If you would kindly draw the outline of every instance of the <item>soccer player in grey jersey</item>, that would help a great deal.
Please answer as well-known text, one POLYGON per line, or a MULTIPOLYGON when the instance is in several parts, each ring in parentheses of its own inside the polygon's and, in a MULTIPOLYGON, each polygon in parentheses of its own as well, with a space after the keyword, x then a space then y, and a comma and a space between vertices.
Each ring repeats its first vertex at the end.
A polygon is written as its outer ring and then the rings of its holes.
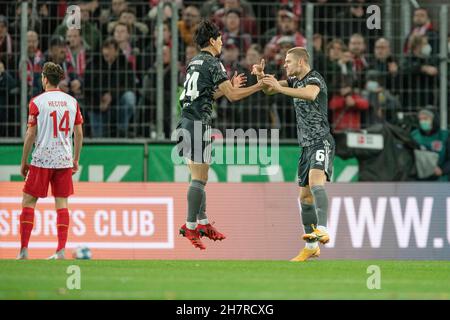
POLYGON ((335 144, 330 132, 327 114, 328 105, 327 86, 322 76, 316 71, 311 69, 309 62, 309 55, 306 49, 301 47, 291 48, 287 53, 284 66, 288 76, 287 80, 278 81, 271 75, 264 75, 264 60, 258 65, 253 66, 253 73, 263 80, 265 86, 264 93, 269 94, 281 93, 292 97, 296 113, 298 141, 302 149, 298 167, 299 194, 302 220, 305 231, 303 238, 306 242, 306 247, 291 261, 305 261, 310 258, 318 257, 320 253, 318 242, 324 244, 329 241, 327 225, 328 197, 324 188, 325 182, 331 179, 335 144))
POLYGON ((199 237, 204 236, 212 240, 222 240, 226 237, 210 224, 206 215, 206 198, 205 187, 208 177, 209 164, 211 159, 211 120, 212 106, 215 99, 224 96, 232 102, 245 98, 262 89, 262 80, 250 87, 241 88, 242 77, 236 77, 236 81, 229 81, 224 67, 217 57, 221 54, 222 44, 221 36, 218 27, 209 21, 202 21, 197 28, 194 36, 194 40, 201 50, 199 54, 192 59, 187 67, 187 74, 180 100, 182 107, 181 118, 178 124, 177 129, 179 140, 177 146, 180 155, 186 158, 192 179, 187 193, 188 209, 186 222, 180 229, 180 233, 190 241, 193 246, 202 250, 206 248, 199 237))

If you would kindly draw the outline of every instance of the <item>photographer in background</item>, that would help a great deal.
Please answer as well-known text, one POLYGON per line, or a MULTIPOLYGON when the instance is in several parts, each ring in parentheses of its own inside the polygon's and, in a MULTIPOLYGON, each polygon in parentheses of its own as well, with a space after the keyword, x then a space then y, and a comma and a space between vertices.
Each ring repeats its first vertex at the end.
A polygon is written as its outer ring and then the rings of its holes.
POLYGON ((420 145, 420 149, 435 152, 439 155, 437 165, 434 169, 434 174, 421 180, 428 181, 448 181, 450 170, 450 138, 447 130, 440 129, 439 124, 439 116, 431 108, 423 108, 418 114, 419 128, 412 131, 410 136, 420 145))

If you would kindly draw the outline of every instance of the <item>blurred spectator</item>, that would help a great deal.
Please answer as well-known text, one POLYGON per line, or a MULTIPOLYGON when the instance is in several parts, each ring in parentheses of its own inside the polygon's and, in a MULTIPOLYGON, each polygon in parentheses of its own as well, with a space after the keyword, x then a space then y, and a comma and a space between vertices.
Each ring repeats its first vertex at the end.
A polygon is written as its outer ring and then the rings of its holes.
MULTIPOLYGON (((85 43, 85 48, 94 51, 98 50, 101 40, 101 34, 94 23, 90 21, 90 12, 88 4, 80 3, 81 19, 81 34, 85 43)), ((58 35, 65 38, 68 27, 66 19, 55 29, 54 35, 58 35)))
POLYGON ((324 76, 328 87, 328 92, 330 97, 335 93, 339 93, 340 87, 339 83, 343 75, 351 75, 352 69, 351 62, 352 58, 351 54, 346 47, 343 41, 339 39, 334 39, 328 43, 327 48, 325 66, 324 76))
MULTIPOLYGON (((158 29, 155 24, 152 36, 152 40, 145 49, 142 54, 139 55, 138 58, 137 68, 138 72, 144 72, 149 69, 152 68, 156 61, 156 54, 158 42, 157 39, 157 35, 158 29)), ((170 25, 170 21, 165 21, 163 24, 163 45, 167 45, 170 49, 172 46, 172 37, 170 25)))
POLYGON ((239 44, 237 40, 233 38, 229 38, 224 45, 222 56, 222 61, 230 80, 236 70, 239 73, 243 73, 244 69, 240 63, 240 59, 239 59, 241 48, 240 50, 239 44))
MULTIPOLYGON (((157 85, 157 78, 156 65, 153 65, 144 76, 141 100, 141 104, 149 107, 142 109, 140 117, 146 119, 150 119, 151 125, 151 132, 142 132, 143 136, 148 137, 154 137, 156 134, 156 107, 157 101, 155 92, 157 85)), ((170 70, 171 56, 171 50, 169 46, 165 45, 163 47, 163 78, 164 86, 163 97, 164 101, 163 118, 163 127, 164 137, 168 139, 171 137, 171 121, 172 117, 171 112, 171 74, 170 70)))
POLYGON ((419 128, 412 131, 410 136, 420 145, 421 149, 435 152, 439 155, 437 165, 434 169, 434 174, 423 180, 432 181, 436 180, 443 181, 448 181, 450 172, 450 139, 448 131, 440 129, 440 121, 437 113, 432 110, 433 109, 422 109, 418 114, 419 128))
POLYGON ((367 73, 367 79, 364 95, 369 100, 370 112, 366 114, 365 123, 369 125, 382 122, 386 120, 392 123, 397 123, 397 112, 401 112, 401 105, 397 97, 391 94, 391 92, 382 85, 385 78, 385 74, 376 70, 369 70, 367 73))
POLYGON ((345 41, 348 41, 352 35, 356 33, 360 34, 366 38, 368 43, 369 50, 372 50, 375 39, 382 35, 381 30, 367 28, 367 19, 366 10, 367 6, 365 0, 346 0, 351 5, 343 8, 341 12, 338 13, 336 19, 333 19, 335 26, 333 29, 336 30, 337 35, 345 41))
POLYGON ((118 21, 113 21, 108 24, 108 33, 112 34, 116 25, 119 23, 126 24, 130 33, 130 41, 133 47, 137 47, 142 49, 145 42, 144 37, 148 35, 149 30, 148 26, 144 23, 137 21, 136 16, 135 10, 131 8, 127 8, 120 13, 118 21))
POLYGON ((177 23, 178 28, 180 37, 184 46, 193 45, 193 37, 197 27, 200 21, 200 13, 199 9, 195 6, 191 5, 183 9, 181 19, 177 23))
POLYGON ((13 58, 14 46, 13 40, 11 36, 8 32, 8 22, 6 17, 0 14, 0 60, 2 60, 8 70, 13 67, 14 62, 13 58))
MULTIPOLYGON (((28 21, 28 30, 31 30, 42 33, 43 32, 52 32, 52 30, 48 28, 43 28, 41 20, 39 14, 41 13, 33 9, 33 6, 29 4, 27 13, 28 21)), ((11 17, 11 23, 8 28, 9 28, 10 33, 16 35, 20 35, 21 25, 21 16, 22 8, 21 6, 22 0, 20 0, 16 3, 15 10, 15 17, 11 17)), ((47 42, 49 33, 46 33, 43 40, 47 42)))
POLYGON ((128 136, 129 121, 133 117, 136 106, 136 95, 134 91, 134 78, 131 66, 123 55, 120 54, 120 49, 118 43, 112 38, 107 38, 102 45, 102 56, 94 58, 88 65, 86 69, 85 80, 85 95, 87 104, 90 108, 89 116, 90 120, 92 137, 124 137, 128 136))
POLYGON ((29 99, 41 93, 42 89, 41 82, 41 75, 44 58, 44 56, 39 48, 39 39, 38 34, 34 31, 27 31, 27 50, 28 54, 27 67, 27 73, 28 95, 29 99))
POLYGON ((349 49, 352 55, 352 62, 353 86, 360 89, 364 88, 365 82, 365 73, 368 69, 369 65, 367 61, 365 56, 366 46, 364 37, 360 34, 354 34, 350 37, 349 44, 349 49))
MULTIPOLYGON (((41 69, 46 62, 50 61, 61 66, 64 71, 64 78, 58 85, 59 89, 63 91, 72 95, 76 96, 81 94, 81 83, 79 79, 71 62, 66 60, 66 43, 63 38, 57 37, 53 37, 50 42, 50 46, 44 60, 41 61, 41 69)), ((40 77, 38 81, 41 81, 40 77)))
POLYGON ((120 13, 128 9, 129 4, 127 0, 111 0, 110 2, 110 6, 101 10, 100 17, 99 16, 100 27, 101 33, 104 35, 108 34, 108 31, 109 23, 114 21, 118 21, 120 17, 120 13))
POLYGON ((277 27, 269 30, 264 34, 264 39, 268 39, 268 44, 271 45, 276 44, 279 38, 283 36, 293 36, 295 40, 295 46, 299 46, 306 47, 306 38, 298 30, 298 17, 290 10, 288 6, 283 6, 285 7, 281 7, 277 14, 277 27))
POLYGON ((78 29, 68 29, 66 33, 66 39, 67 43, 66 50, 66 60, 69 61, 74 68, 77 75, 79 79, 83 79, 88 57, 86 48, 85 49, 81 35, 81 31, 78 29))
POLYGON ((313 60, 312 65, 315 67, 313 68, 319 71, 319 73, 323 74, 325 69, 325 61, 326 59, 324 51, 324 38, 321 34, 315 33, 313 36, 313 60))
POLYGON ((410 54, 412 49, 411 44, 412 38, 417 35, 425 36, 428 40, 431 47, 430 55, 438 55, 439 45, 439 35, 434 29, 429 17, 428 12, 425 8, 417 8, 414 10, 413 21, 413 27, 409 34, 405 40, 403 48, 403 52, 406 54, 410 54))
POLYGON ((184 60, 184 62, 180 67, 180 72, 179 83, 183 83, 185 81, 186 73, 186 69, 189 63, 193 57, 199 53, 199 51, 196 45, 192 44, 187 46, 186 45, 183 62, 184 60))
POLYGON ((131 38, 130 31, 127 25, 122 23, 115 24, 113 31, 113 36, 116 41, 117 42, 122 53, 130 64, 135 72, 136 71, 137 63, 137 56, 139 53, 139 49, 136 47, 132 47, 130 39, 131 38))
POLYGON ((11 73, 7 71, 5 67, 5 63, 0 59, 0 137, 15 136, 14 132, 11 132, 14 125, 18 122, 19 118, 18 114, 19 108, 16 108, 12 99, 13 97, 13 91, 16 90, 17 92, 17 85, 16 81, 11 73))
POLYGON ((351 85, 351 77, 342 77, 340 83, 340 90, 332 96, 329 102, 329 108, 332 112, 332 126, 335 132, 350 130, 360 130, 362 126, 361 123, 361 112, 369 109, 369 102, 360 95, 354 92, 351 85))
MULTIPOLYGON (((315 3, 314 11, 313 30, 318 33, 324 36, 324 37, 328 37, 328 35, 332 35, 336 32, 333 28, 333 24, 331 22, 335 20, 338 12, 341 7, 333 5, 330 0, 309 0, 309 2, 315 3)), ((329 40, 328 38, 324 40, 329 40)))
POLYGON ((434 91, 437 87, 438 75, 438 71, 435 60, 430 56, 431 52, 431 48, 425 36, 419 35, 415 35, 411 37, 410 44, 411 52, 407 56, 402 67, 403 79, 403 95, 402 103, 404 107, 424 107, 428 105, 434 105, 435 103, 434 91))
POLYGON ((283 36, 279 38, 278 39, 276 43, 276 44, 278 48, 278 51, 275 57, 275 61, 278 67, 282 69, 284 65, 286 56, 287 53, 290 49, 295 47, 295 38, 292 36, 283 36))
POLYGON ((237 45, 241 50, 244 55, 251 44, 252 40, 250 34, 244 33, 241 30, 240 22, 241 20, 240 15, 240 11, 236 9, 230 9, 225 13, 224 20, 224 28, 222 34, 222 40, 225 44, 228 39, 232 38, 237 41, 237 45))
POLYGON ((156 20, 158 11, 158 5, 160 2, 164 3, 163 10, 163 21, 167 21, 171 19, 172 15, 172 8, 170 4, 172 2, 176 2, 179 9, 183 6, 183 0, 149 0, 151 7, 146 17, 152 21, 156 20))
POLYGON ((379 84, 383 87, 391 91, 392 93, 396 91, 395 88, 398 87, 398 83, 399 67, 397 62, 391 53, 390 42, 384 38, 380 38, 375 42, 374 59, 370 65, 370 69, 377 71, 380 75, 379 79, 379 84))
MULTIPOLYGON (((238 127, 246 130, 250 128, 257 129, 262 128, 266 129, 272 127, 269 109, 270 109, 269 100, 262 91, 260 91, 247 98, 237 102, 235 108, 236 118, 235 120, 238 127)), ((261 46, 257 44, 252 44, 246 52, 245 57, 242 61, 241 65, 243 69, 242 71, 247 79, 247 83, 246 86, 251 86, 257 83, 257 77, 251 74, 253 64, 259 64, 263 56, 263 54, 261 46)))
POLYGON ((224 26, 224 21, 223 19, 227 11, 231 9, 236 9, 240 12, 242 32, 247 33, 253 36, 257 36, 258 32, 257 33, 256 21, 252 6, 248 1, 242 0, 212 0, 204 3, 203 7, 201 9, 201 13, 203 17, 208 18, 212 14, 211 20, 222 30, 224 26))

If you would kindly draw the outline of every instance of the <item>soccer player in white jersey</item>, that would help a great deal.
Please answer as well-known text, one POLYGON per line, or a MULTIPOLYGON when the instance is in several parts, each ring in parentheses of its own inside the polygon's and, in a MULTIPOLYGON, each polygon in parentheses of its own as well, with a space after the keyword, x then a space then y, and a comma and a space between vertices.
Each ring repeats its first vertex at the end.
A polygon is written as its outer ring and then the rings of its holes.
POLYGON ((23 190, 22 211, 20 219, 21 249, 17 259, 28 259, 28 245, 34 222, 34 211, 38 199, 47 197, 49 183, 52 188, 52 193, 55 198, 55 205, 57 213, 57 227, 58 243, 56 251, 49 259, 65 259, 64 251, 67 239, 69 223, 68 197, 73 194, 72 174, 77 172, 83 138, 82 127, 83 119, 76 99, 58 89, 58 85, 64 76, 64 70, 58 65, 47 61, 43 68, 42 75, 42 84, 45 92, 31 99, 29 106, 28 128, 25 137, 21 165, 21 173, 25 180, 25 186, 23 190), (35 144, 31 164, 27 163, 33 144, 35 144), (72 156, 72 134, 74 134, 74 151, 72 156))

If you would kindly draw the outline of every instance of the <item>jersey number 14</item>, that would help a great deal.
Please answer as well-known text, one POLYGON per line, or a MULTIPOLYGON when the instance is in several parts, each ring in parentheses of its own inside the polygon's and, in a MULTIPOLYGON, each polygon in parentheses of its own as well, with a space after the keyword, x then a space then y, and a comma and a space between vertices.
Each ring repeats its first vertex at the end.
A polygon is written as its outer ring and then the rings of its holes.
POLYGON ((58 130, 65 133, 66 138, 70 130, 69 119, 69 111, 65 111, 64 114, 59 123, 59 126, 57 123, 57 113, 58 112, 54 111, 49 116, 53 118, 53 137, 56 138, 58 133, 58 130))
POLYGON ((191 98, 191 101, 195 100, 199 95, 199 92, 197 88, 197 83, 199 76, 199 72, 196 71, 191 74, 188 74, 184 83, 184 89, 180 97, 180 100, 183 100, 186 96, 191 98))

